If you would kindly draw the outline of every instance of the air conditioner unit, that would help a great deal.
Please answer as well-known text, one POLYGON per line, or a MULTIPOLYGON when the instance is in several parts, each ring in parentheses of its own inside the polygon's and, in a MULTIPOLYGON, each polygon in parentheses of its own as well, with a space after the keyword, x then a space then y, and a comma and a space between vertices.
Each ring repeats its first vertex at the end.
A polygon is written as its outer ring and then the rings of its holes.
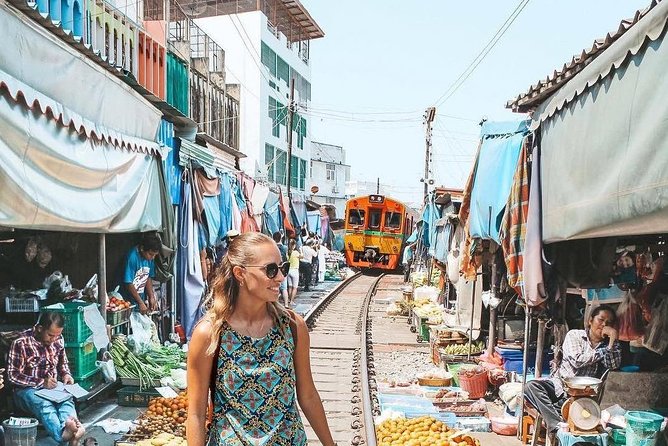
POLYGON ((336 193, 335 194, 339 193, 339 188, 337 186, 333 186, 332 189, 332 193, 336 193))

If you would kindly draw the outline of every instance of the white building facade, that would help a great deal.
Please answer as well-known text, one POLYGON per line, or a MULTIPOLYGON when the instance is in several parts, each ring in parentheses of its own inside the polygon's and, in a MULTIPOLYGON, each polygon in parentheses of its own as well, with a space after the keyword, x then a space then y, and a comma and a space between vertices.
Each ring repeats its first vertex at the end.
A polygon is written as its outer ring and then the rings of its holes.
MULTIPOLYGON (((274 26, 264 10, 231 13, 196 20, 197 24, 225 50, 226 81, 240 84, 241 91, 240 124, 239 143, 240 149, 247 157, 240 162, 240 168, 254 178, 287 187, 289 179, 293 193, 305 193, 308 187, 308 172, 311 155, 311 145, 308 119, 297 110, 294 114, 292 128, 292 158, 288 161, 287 144, 288 107, 290 100, 290 79, 295 78, 295 102, 307 109, 311 99, 309 55, 309 39, 325 35, 300 3, 301 13, 309 22, 309 28, 289 29, 274 26), (291 178, 287 179, 289 161, 291 165, 291 178)), ((283 13, 288 18, 301 14, 281 9, 286 3, 280 0, 272 0, 271 6, 277 14, 283 13)), ((287 22, 274 18, 279 23, 287 22)))
POLYGON ((311 174, 310 179, 311 191, 318 190, 311 195, 311 199, 321 204, 331 205, 335 207, 337 218, 342 218, 345 212, 346 196, 346 182, 350 180, 350 165, 346 164, 345 150, 339 146, 313 141, 311 144, 311 174))

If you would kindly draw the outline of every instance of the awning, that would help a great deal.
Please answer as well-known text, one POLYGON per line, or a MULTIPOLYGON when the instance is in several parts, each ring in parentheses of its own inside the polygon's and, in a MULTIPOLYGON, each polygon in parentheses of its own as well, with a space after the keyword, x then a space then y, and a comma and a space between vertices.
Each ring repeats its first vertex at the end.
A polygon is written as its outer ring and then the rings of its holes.
POLYGON ((44 114, 52 114, 54 119, 83 133, 88 137, 103 140, 108 144, 144 151, 157 150, 156 143, 148 144, 155 140, 162 114, 120 79, 88 60, 63 41, 6 6, 0 5, 0 28, 5 36, 13 36, 11 45, 0 46, 0 83, 15 100, 22 96, 30 108, 44 114))
POLYGON ((177 138, 180 142, 179 155, 179 164, 183 166, 189 166, 191 161, 195 161, 203 167, 216 169, 227 172, 232 172, 236 171, 236 158, 232 155, 224 152, 208 144, 204 146, 191 142, 181 138, 177 138))
POLYGON ((30 229, 85 232, 132 232, 162 229, 161 200, 168 199, 161 195, 159 161, 154 155, 124 150, 108 142, 86 137, 35 109, 30 109, 22 102, 15 102, 5 90, 0 89, 0 191, 0 226, 30 229))
POLYGON ((501 221, 511 188, 514 175, 518 162, 522 142, 527 132, 527 120, 517 122, 492 122, 484 124, 482 130, 482 142, 476 163, 473 189, 471 193, 470 222, 470 237, 493 240, 500 244, 499 233, 501 221))
POLYGON ((548 242, 587 238, 638 235, 668 232, 668 125, 668 82, 665 77, 668 43, 665 39, 668 14, 668 2, 661 2, 594 61, 537 110, 535 125, 540 124, 541 140, 541 167, 543 222, 543 241, 548 242))

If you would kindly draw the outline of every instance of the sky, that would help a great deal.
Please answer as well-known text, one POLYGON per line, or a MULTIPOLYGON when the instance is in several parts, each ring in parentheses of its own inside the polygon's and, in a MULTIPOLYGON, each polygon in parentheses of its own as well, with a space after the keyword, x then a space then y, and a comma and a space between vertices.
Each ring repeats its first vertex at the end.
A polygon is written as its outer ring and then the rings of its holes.
POLYGON ((310 54, 312 97, 309 113, 312 140, 344 146, 352 180, 379 181, 389 186, 387 193, 408 203, 418 203, 422 200, 425 148, 424 109, 437 105, 434 125, 431 176, 437 185, 462 188, 472 168, 481 118, 502 121, 523 119, 524 115, 513 113, 505 108, 506 102, 562 67, 585 48, 590 48, 594 40, 616 30, 622 19, 632 17, 636 10, 645 8, 650 0, 530 0, 484 59, 454 93, 443 96, 494 36, 523 0, 483 0, 475 2, 439 0, 340 0, 336 1, 300 0, 325 32, 325 38, 312 40, 310 54))

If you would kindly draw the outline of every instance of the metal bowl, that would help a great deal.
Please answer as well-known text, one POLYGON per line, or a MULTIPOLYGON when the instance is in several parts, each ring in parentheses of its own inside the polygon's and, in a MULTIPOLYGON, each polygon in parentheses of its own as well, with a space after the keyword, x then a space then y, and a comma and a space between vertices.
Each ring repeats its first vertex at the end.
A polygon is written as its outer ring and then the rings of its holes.
POLYGON ((587 377, 572 377, 570 378, 563 378, 564 385, 571 389, 583 390, 589 388, 595 390, 602 384, 602 380, 597 378, 587 377))

